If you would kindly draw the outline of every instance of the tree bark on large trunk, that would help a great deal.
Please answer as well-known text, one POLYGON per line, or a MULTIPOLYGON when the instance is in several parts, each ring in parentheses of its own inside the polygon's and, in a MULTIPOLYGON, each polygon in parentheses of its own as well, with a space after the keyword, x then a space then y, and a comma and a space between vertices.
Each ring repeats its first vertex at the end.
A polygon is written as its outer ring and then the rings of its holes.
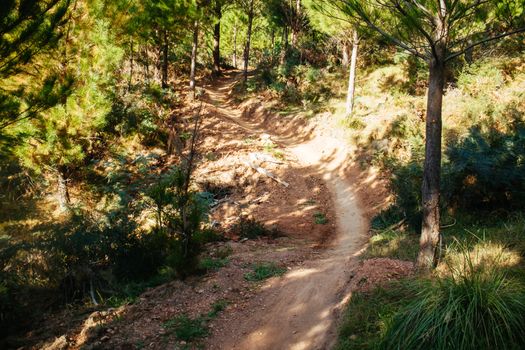
POLYGON ((163 55, 162 74, 162 79, 161 84, 164 89, 168 87, 168 64, 169 66, 168 58, 168 54, 169 46, 168 42, 167 31, 164 31, 163 55))
POLYGON ((215 14, 217 17, 217 22, 214 27, 213 44, 213 72, 216 76, 220 75, 220 34, 221 24, 222 12, 221 3, 217 0, 215 10, 215 14))
POLYGON ((199 22, 196 20, 194 23, 193 39, 192 48, 191 58, 190 77, 190 88, 192 92, 193 96, 193 98, 195 98, 195 94, 196 82, 195 78, 196 74, 196 68, 197 54, 198 44, 199 26, 199 22))
POLYGON ((245 84, 247 83, 248 75, 249 58, 251 41, 252 28, 254 13, 254 0, 251 0, 249 5, 248 18, 248 24, 247 31, 246 42, 243 55, 244 64, 242 65, 244 66, 243 73, 243 83, 245 84))
POLYGON ((350 67, 349 76, 348 89, 346 105, 346 113, 349 117, 353 112, 354 103, 355 87, 357 60, 359 40, 358 34, 356 30, 354 30, 353 33, 352 51, 350 67))
POLYGON ((444 50, 436 49, 440 52, 433 58, 429 64, 429 82, 427 102, 425 154, 424 169, 422 187, 422 208, 423 206, 422 230, 420 240, 420 247, 417 264, 420 269, 430 269, 435 265, 437 256, 437 249, 440 239, 440 210, 439 212, 440 192, 441 154, 442 120, 442 105, 445 77, 444 50))

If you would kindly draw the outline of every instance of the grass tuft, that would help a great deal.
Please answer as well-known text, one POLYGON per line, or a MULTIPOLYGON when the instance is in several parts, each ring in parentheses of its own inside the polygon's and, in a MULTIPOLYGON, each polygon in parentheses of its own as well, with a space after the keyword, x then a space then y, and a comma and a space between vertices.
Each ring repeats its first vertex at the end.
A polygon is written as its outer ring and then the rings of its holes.
POLYGON ((388 326, 379 348, 386 349, 522 349, 525 343, 525 291, 522 285, 508 278, 497 269, 476 268, 467 254, 464 259, 467 263, 461 272, 435 281, 423 281, 419 283, 420 290, 414 300, 397 314, 388 326))
POLYGON ((279 276, 283 275, 286 271, 286 269, 278 266, 274 263, 259 263, 252 266, 253 271, 245 274, 244 277, 247 281, 255 282, 256 281, 261 281, 269 278, 275 276, 279 276))

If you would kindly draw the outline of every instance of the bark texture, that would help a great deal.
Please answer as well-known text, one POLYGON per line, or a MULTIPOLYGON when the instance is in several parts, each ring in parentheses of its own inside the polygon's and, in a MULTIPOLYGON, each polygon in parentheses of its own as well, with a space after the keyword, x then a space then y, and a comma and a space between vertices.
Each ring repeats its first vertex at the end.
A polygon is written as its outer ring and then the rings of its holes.
POLYGON ((162 88, 167 88, 168 86, 168 68, 169 64, 168 59, 169 45, 168 40, 168 36, 166 31, 164 31, 164 39, 162 51, 163 62, 162 65, 162 75, 161 80, 162 88))
POLYGON ((195 94, 196 82, 195 78, 196 74, 196 70, 197 52, 198 46, 199 26, 199 22, 195 20, 194 25, 193 37, 192 50, 191 56, 190 77, 190 88, 193 94, 194 99, 195 98, 195 94))
POLYGON ((355 87, 357 60, 359 41, 358 33, 355 29, 353 32, 352 45, 352 51, 350 67, 349 76, 348 89, 346 105, 346 114, 350 116, 353 112, 354 103, 355 87))
POLYGON ((221 25, 222 11, 222 7, 221 3, 217 0, 215 8, 215 14, 217 18, 217 22, 214 26, 213 43, 213 72, 216 76, 220 75, 221 70, 220 65, 220 33, 221 25))
POLYGON ((59 206, 59 210, 64 213, 70 209, 70 197, 68 187, 68 181, 66 177, 62 171, 57 171, 57 199, 59 206))
POLYGON ((426 125, 425 156, 422 189, 422 207, 423 212, 422 229, 420 240, 420 249, 417 261, 418 267, 422 269, 430 269, 436 264, 436 253, 440 238, 440 213, 439 209, 440 193, 441 153, 442 119, 442 108, 443 92, 445 81, 445 77, 444 50, 437 48, 438 54, 433 58, 429 64, 429 84, 427 102, 426 125))
POLYGON ((249 58, 250 52, 251 38, 253 21, 254 13, 254 0, 251 0, 249 4, 248 15, 248 21, 246 41, 243 56, 243 82, 246 84, 248 77, 249 58))

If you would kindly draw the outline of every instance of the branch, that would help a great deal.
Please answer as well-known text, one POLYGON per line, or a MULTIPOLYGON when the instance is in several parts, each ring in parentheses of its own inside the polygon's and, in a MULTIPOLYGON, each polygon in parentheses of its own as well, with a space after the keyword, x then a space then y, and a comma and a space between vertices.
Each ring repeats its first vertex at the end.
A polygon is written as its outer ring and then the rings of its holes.
POLYGON ((512 31, 499 34, 492 37, 486 38, 472 44, 457 52, 453 53, 447 57, 446 56, 445 62, 447 62, 463 54, 467 51, 473 48, 482 44, 500 39, 509 36, 516 34, 525 32, 525 27, 522 27, 512 31))
MULTIPOLYGON (((415 56, 425 60, 429 58, 427 56, 395 37, 389 34, 383 29, 378 26, 372 22, 364 12, 356 8, 354 9, 357 13, 358 17, 349 15, 357 21, 363 22, 369 27, 377 32, 390 41, 394 44, 400 47, 409 52, 415 56)), ((353 24, 350 20, 342 18, 338 18, 337 16, 325 13, 325 15, 353 24)), ((346 11, 341 6, 335 5, 340 10, 344 13, 346 11)))

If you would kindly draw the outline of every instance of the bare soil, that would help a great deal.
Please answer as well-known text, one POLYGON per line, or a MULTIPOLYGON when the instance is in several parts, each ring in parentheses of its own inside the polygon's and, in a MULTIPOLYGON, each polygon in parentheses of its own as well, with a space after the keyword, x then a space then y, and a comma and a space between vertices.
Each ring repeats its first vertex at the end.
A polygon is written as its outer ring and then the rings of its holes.
POLYGON ((231 72, 206 86, 202 107, 203 118, 202 141, 198 148, 203 156, 194 176, 202 189, 213 189, 223 193, 223 202, 212 211, 213 223, 227 232, 243 217, 252 218, 281 233, 282 237, 274 239, 245 240, 230 234, 232 241, 210 244, 205 253, 213 258, 226 250, 230 252, 228 266, 184 281, 175 281, 147 291, 134 304, 111 310, 93 310, 82 317, 74 317, 70 314, 52 315, 42 324, 37 334, 55 334, 31 348, 64 349, 183 349, 329 349, 335 341, 338 316, 354 290, 408 273, 410 267, 400 262, 359 263, 357 258, 367 239, 369 218, 388 202, 387 190, 377 173, 362 171, 353 160, 353 151, 345 141, 330 132, 329 117, 325 116, 309 122, 297 116, 283 117, 271 113, 262 99, 251 99, 239 105, 233 98, 232 90, 239 77, 238 72, 231 72), (228 301, 227 308, 209 323, 209 334, 205 339, 188 344, 180 340, 165 326, 166 322, 184 314, 193 318, 208 313, 216 301, 228 301), (249 282, 244 277, 255 262, 272 262, 288 270, 284 275, 261 282, 249 282), (253 153, 267 155, 279 160, 279 164, 264 161, 261 165, 290 186, 285 186, 251 168, 247 163, 253 153), (316 223, 315 216, 321 213, 328 221, 324 224, 316 223), (68 328, 64 317, 70 317, 71 323, 68 328))

